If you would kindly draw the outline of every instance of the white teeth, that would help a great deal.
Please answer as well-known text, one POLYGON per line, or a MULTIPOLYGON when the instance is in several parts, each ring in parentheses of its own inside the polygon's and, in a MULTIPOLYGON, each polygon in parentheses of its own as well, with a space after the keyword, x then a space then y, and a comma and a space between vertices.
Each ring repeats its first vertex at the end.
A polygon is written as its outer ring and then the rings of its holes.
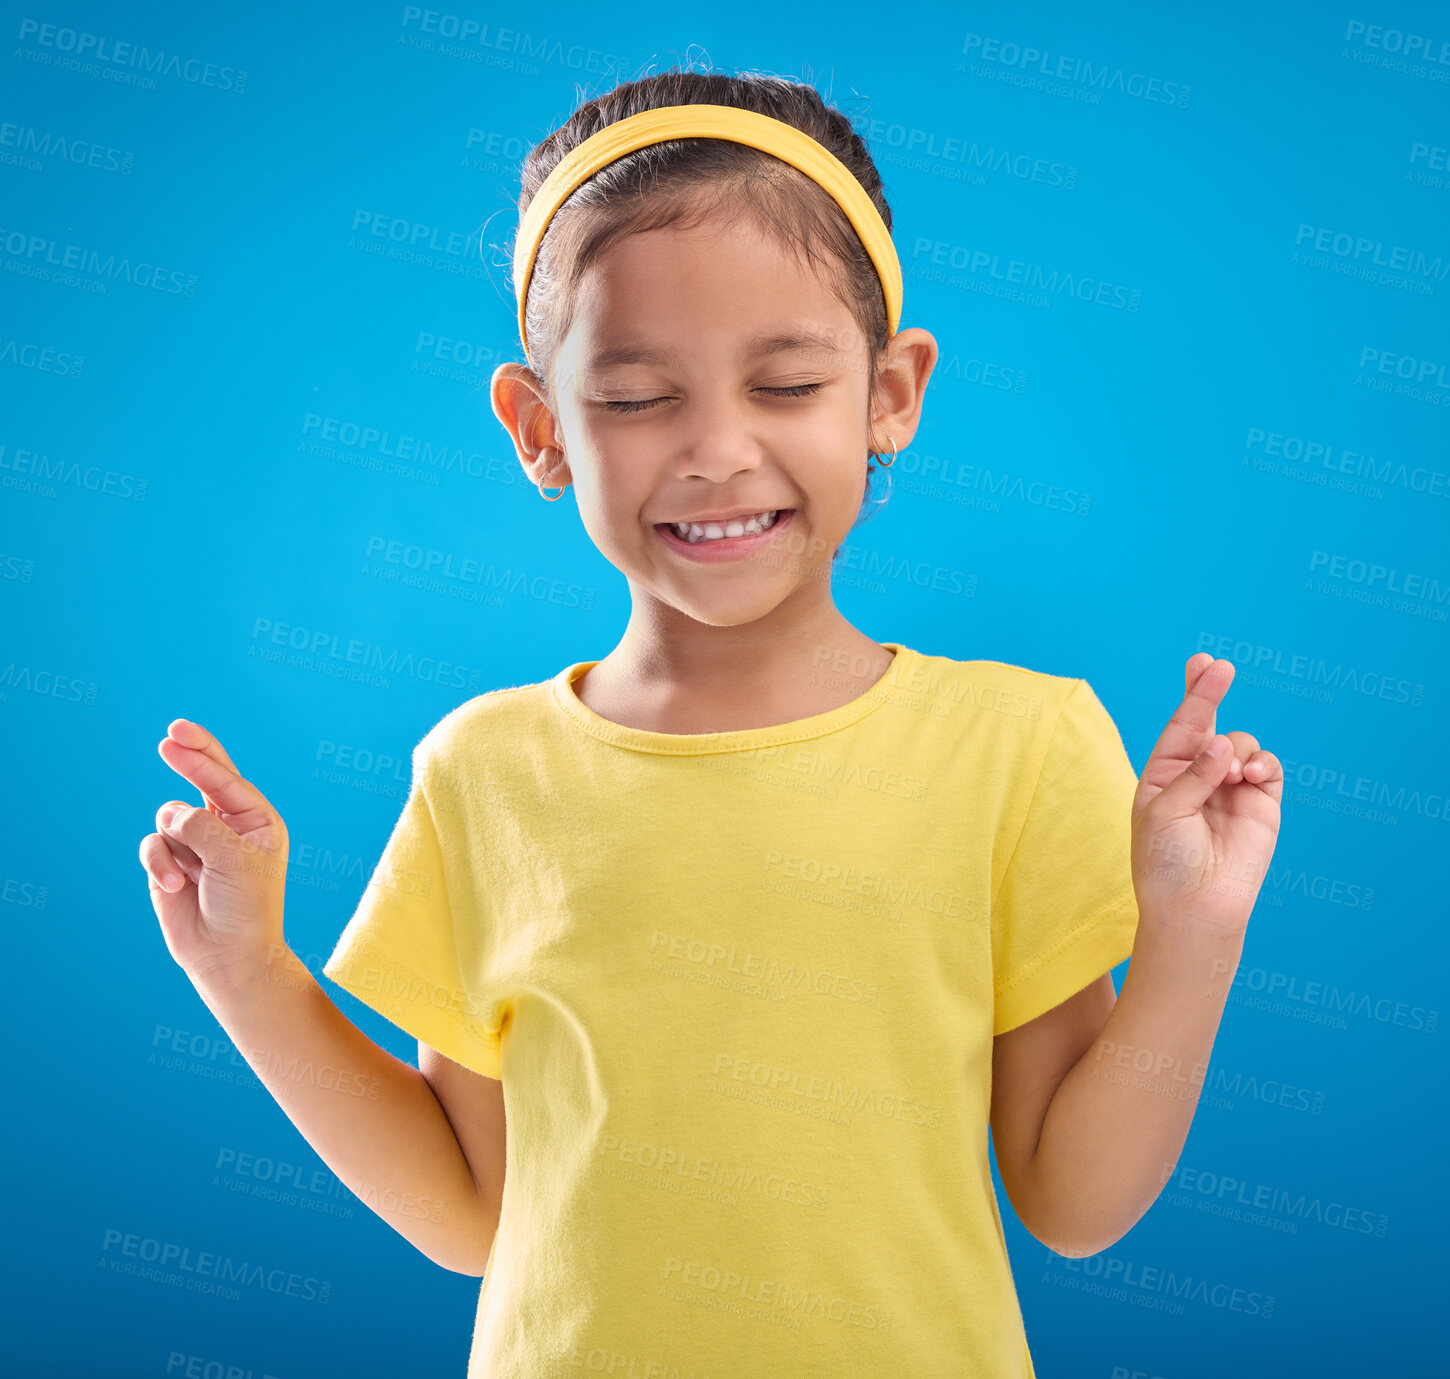
POLYGON ((677 536, 693 544, 699 542, 746 535, 757 535, 771 528, 779 518, 780 510, 751 515, 745 519, 734 519, 724 524, 717 523, 695 524, 674 523, 669 525, 677 536))

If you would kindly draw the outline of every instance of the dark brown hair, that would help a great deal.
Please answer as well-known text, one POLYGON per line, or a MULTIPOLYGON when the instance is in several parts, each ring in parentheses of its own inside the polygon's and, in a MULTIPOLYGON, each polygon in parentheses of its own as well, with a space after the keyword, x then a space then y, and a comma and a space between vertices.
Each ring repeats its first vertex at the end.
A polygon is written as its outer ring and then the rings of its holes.
MULTIPOLYGON (((889 333, 881 278, 852 226, 831 195, 799 170, 754 147, 720 139, 682 137, 639 149, 609 164, 575 190, 552 219, 535 258, 524 320, 535 372, 553 402, 553 355, 572 324, 576 287, 582 275, 615 241, 629 234, 670 225, 689 227, 720 217, 734 220, 747 215, 798 259, 816 270, 849 308, 868 347, 868 407, 889 333)), ((684 71, 677 68, 621 84, 579 106, 564 123, 529 152, 521 168, 520 216, 550 173, 568 153, 599 130, 644 110, 700 102, 733 106, 765 114, 804 131, 838 158, 856 176, 890 231, 892 219, 879 173, 865 144, 846 115, 826 102, 813 86, 771 75, 684 71)))

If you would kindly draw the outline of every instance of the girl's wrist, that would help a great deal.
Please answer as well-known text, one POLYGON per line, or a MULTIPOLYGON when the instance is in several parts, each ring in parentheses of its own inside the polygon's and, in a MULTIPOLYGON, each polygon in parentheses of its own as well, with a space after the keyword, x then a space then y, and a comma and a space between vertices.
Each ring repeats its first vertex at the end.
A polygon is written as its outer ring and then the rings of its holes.
POLYGON ((209 1006, 214 999, 230 1005, 265 990, 296 989, 313 979, 301 961, 285 942, 279 941, 260 947, 249 947, 214 955, 205 963, 189 969, 187 975, 209 1006))
POLYGON ((1131 960, 1131 970, 1152 975, 1168 985, 1183 991, 1191 989, 1209 998, 1220 994, 1226 999, 1228 988, 1239 965, 1246 936, 1246 928, 1232 929, 1190 913, 1163 914, 1153 908, 1141 909, 1131 960))

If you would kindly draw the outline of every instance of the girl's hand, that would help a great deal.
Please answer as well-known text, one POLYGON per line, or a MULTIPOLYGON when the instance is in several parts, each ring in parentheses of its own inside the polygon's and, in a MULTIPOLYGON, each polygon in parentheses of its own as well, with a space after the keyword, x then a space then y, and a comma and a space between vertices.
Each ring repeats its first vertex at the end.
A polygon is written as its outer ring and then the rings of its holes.
POLYGON ((1142 774, 1133 804, 1132 857, 1134 885, 1141 914, 1171 924, 1189 921, 1229 935, 1243 935, 1267 870, 1279 832, 1283 774, 1279 760, 1246 731, 1216 735, 1216 711, 1234 677, 1234 663, 1199 652, 1186 663, 1186 695, 1156 744, 1142 774), (1216 742, 1224 750, 1216 757, 1209 750, 1216 742))
POLYGON ((261 972, 283 946, 283 902, 289 838, 282 818, 254 786, 242 778, 217 739, 202 726, 177 718, 158 748, 163 760, 202 793, 205 809, 170 800, 156 812, 157 830, 142 840, 139 857, 148 874, 150 895, 170 953, 191 978, 242 984, 261 972))

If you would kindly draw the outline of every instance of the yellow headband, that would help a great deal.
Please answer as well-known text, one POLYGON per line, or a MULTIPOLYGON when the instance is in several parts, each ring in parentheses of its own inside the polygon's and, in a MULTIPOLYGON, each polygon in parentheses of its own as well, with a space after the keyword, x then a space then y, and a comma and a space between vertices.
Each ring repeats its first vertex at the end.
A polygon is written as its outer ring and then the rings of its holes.
POLYGON ((717 138, 752 146, 795 166, 830 193, 850 221, 877 270, 884 292, 890 336, 898 331, 903 293, 902 272, 891 236, 873 202, 850 170, 817 140, 783 121, 738 107, 709 104, 686 104, 650 109, 604 127, 572 150, 550 173, 522 216, 516 241, 513 268, 520 337, 528 356, 525 322, 527 294, 537 252, 552 217, 574 190, 605 166, 642 147, 685 136, 717 138))

